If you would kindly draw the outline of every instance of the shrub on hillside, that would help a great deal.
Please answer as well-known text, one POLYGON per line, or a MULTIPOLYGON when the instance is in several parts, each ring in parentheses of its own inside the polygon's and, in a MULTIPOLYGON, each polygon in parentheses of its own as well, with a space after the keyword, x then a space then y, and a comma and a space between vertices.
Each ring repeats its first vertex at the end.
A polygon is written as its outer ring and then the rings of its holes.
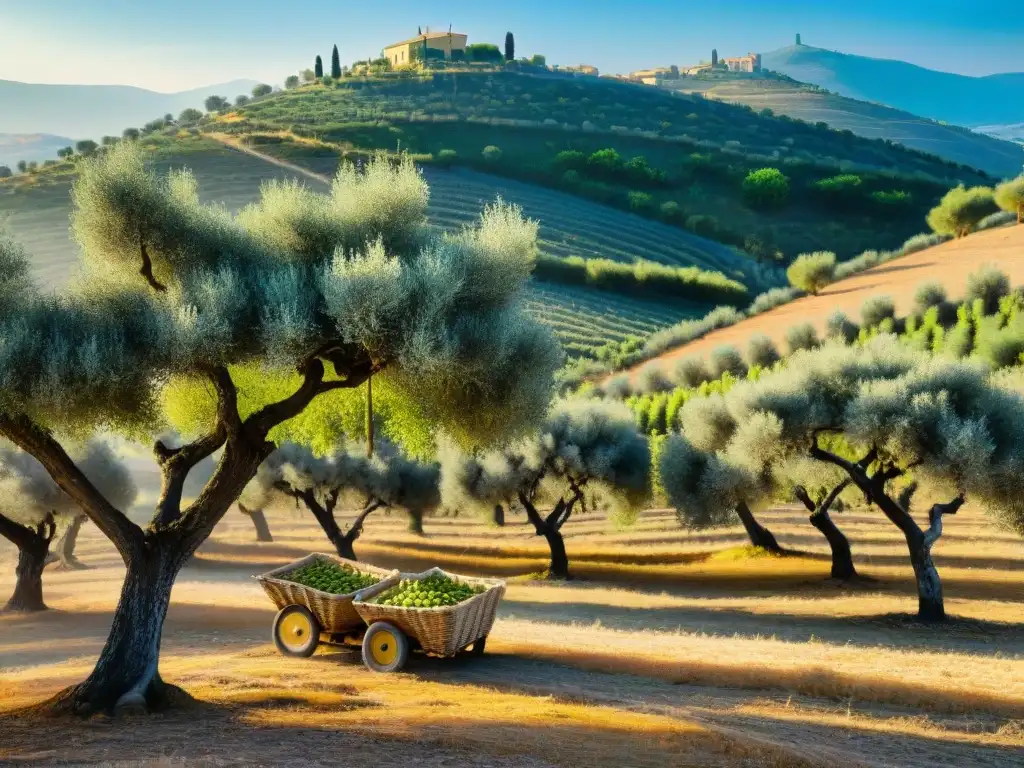
POLYGON ((733 346, 724 345, 718 347, 712 352, 710 362, 710 369, 715 378, 720 378, 724 373, 729 373, 735 376, 742 376, 746 374, 747 367, 740 352, 733 346))
POLYGON ((879 206, 882 210, 897 211, 901 212, 910 207, 913 203, 913 196, 908 192, 901 190, 892 190, 890 191, 876 191, 870 194, 870 199, 879 206))
POLYGON ((673 383, 659 366, 655 363, 651 363, 646 366, 639 372, 637 391, 645 393, 657 393, 670 391, 673 387, 673 383))
POLYGON ((503 154, 502 150, 498 147, 493 145, 488 145, 483 149, 482 154, 485 161, 493 163, 498 161, 502 158, 503 154))
POLYGON ((985 230, 1003 227, 1018 222, 1016 213, 1009 211, 1000 210, 984 218, 976 225, 975 230, 979 232, 985 230))
POLYGON ((949 239, 949 236, 937 233, 921 233, 906 240, 900 250, 905 255, 909 255, 935 246, 949 239))
POLYGON ((457 160, 457 152, 452 149, 441 149, 437 154, 435 158, 435 163, 440 166, 445 167, 451 166, 457 160))
POLYGON ((922 316, 929 308, 942 306, 947 300, 947 292, 942 284, 934 281, 921 284, 917 289, 914 298, 914 311, 922 316))
POLYGON ((984 265, 976 272, 969 275, 965 293, 965 303, 981 300, 985 314, 994 314, 999 308, 999 302, 1001 298, 1010 294, 1011 290, 1011 283, 1006 273, 989 265, 984 265))
POLYGON ((609 379, 605 385, 604 389, 606 396, 615 399, 624 399, 632 394, 629 376, 624 374, 609 379))
POLYGON ((761 209, 769 209, 781 207, 788 201, 790 190, 789 178, 776 168, 763 168, 749 173, 742 183, 742 190, 744 199, 749 206, 761 209))
POLYGON ((786 341, 789 354, 794 354, 796 351, 813 349, 821 345, 816 331, 811 323, 807 322, 791 327, 786 334, 786 341))
POLYGON ((848 205, 854 201, 862 198, 863 194, 861 189, 863 182, 862 178, 854 174, 842 174, 814 182, 811 186, 815 199, 830 203, 840 203, 848 205))
POLYGON ((13 174, 11 168, 5 165, 0 165, 0 179, 4 179, 12 177, 13 174))
POLYGON ((680 222, 684 219, 685 213, 677 201, 667 201, 662 203, 659 209, 661 217, 664 221, 676 223, 680 222))
POLYGON ((251 92, 254 99, 258 99, 271 94, 274 88, 267 84, 259 84, 254 86, 251 92))
POLYGON ((713 380, 713 376, 702 357, 696 356, 690 356, 681 360, 676 366, 674 372, 676 382, 682 387, 689 388, 695 388, 706 382, 713 380))
POLYGON ((742 284, 728 278, 723 273, 705 271, 695 267, 676 267, 643 260, 632 263, 623 263, 608 259, 586 259, 576 256, 564 258, 542 254, 538 257, 534 275, 537 279, 580 285, 631 295, 649 295, 653 293, 669 297, 707 302, 720 301, 732 304, 739 304, 746 300, 748 291, 742 284))
POLYGON ((747 310, 747 314, 751 316, 760 314, 776 307, 787 303, 805 295, 805 291, 795 287, 781 287, 771 289, 757 296, 753 302, 747 310))
POLYGON ((780 360, 781 358, 775 345, 769 337, 764 335, 755 335, 750 340, 748 344, 746 360, 748 366, 753 367, 757 366, 764 368, 770 367, 780 360))
POLYGON ((895 318, 895 306, 892 298, 888 296, 873 296, 865 301, 862 305, 861 310, 862 325, 866 328, 873 328, 878 326, 885 320, 895 318))
POLYGON ((841 311, 837 310, 827 319, 825 329, 825 335, 826 339, 839 341, 847 345, 852 344, 857 338, 860 329, 857 324, 850 320, 846 314, 841 311))
POLYGON ((792 286, 811 294, 815 295, 833 280, 836 267, 836 255, 831 252, 817 252, 798 256, 787 270, 787 278, 792 286))
POLYGON ((1024 174, 1015 179, 1007 181, 996 187, 994 197, 996 204, 1005 211, 1015 214, 1017 223, 1024 223, 1024 174))
POLYGON ((651 194, 641 191, 632 190, 628 192, 628 198, 630 210, 637 212, 641 212, 648 211, 654 208, 654 200, 651 194))
POLYGON ((554 165, 563 170, 574 170, 578 171, 586 167, 587 163, 587 157, 585 153, 575 150, 565 150, 556 155, 554 161, 554 165))
POLYGON ((982 219, 998 210, 992 189, 987 187, 975 187, 968 189, 961 185, 949 191, 935 208, 930 211, 927 217, 928 223, 935 233, 961 238, 970 233, 982 219))

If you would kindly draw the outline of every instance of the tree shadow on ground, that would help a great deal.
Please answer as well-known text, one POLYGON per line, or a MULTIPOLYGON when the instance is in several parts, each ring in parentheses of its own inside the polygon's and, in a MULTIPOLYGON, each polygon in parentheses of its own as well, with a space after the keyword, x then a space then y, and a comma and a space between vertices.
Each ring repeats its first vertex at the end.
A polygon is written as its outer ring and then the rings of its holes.
POLYGON ((535 602, 506 598, 502 604, 502 613, 518 618, 554 624, 586 624, 599 622, 602 627, 629 631, 696 632, 727 637, 758 638, 768 636, 786 641, 805 642, 812 636, 820 641, 866 647, 883 645, 905 649, 954 651, 986 656, 1024 653, 1024 622, 1016 624, 952 617, 942 624, 923 623, 914 616, 896 613, 865 617, 845 617, 820 614, 808 616, 789 613, 754 612, 737 608, 720 607, 629 607, 577 602, 572 604, 535 602))

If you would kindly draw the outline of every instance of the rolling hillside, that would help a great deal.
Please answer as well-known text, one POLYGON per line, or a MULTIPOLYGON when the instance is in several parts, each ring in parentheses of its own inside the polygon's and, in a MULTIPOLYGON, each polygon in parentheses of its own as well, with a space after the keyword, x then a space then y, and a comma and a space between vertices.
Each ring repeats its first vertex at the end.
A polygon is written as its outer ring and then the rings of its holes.
MULTIPOLYGON (((570 254, 630 261, 640 258, 669 264, 696 265, 742 275, 741 267, 750 263, 718 244, 683 234, 673 228, 553 191, 461 170, 451 172, 425 169, 432 196, 428 212, 432 224, 449 230, 476 220, 484 206, 499 194, 523 206, 526 214, 541 219, 540 251, 558 256, 570 254)), ((575 286, 536 282, 529 299, 530 310, 553 328, 570 355, 583 354, 607 342, 621 340, 630 335, 644 335, 687 318, 703 316, 711 304, 634 298, 575 286)), ((13 236, 24 244, 33 258, 34 273, 41 283, 57 289, 70 279, 77 246, 71 241, 68 226, 70 181, 64 180, 52 184, 24 187, 0 183, 0 221, 5 220, 13 236)), ((188 165, 196 175, 202 199, 236 210, 256 199, 263 180, 298 177, 306 183, 326 187, 326 179, 314 180, 310 176, 204 140, 184 154, 162 156, 157 167, 188 165)))
POLYGON ((885 104, 918 115, 969 127, 1018 123, 1024 121, 1024 72, 975 77, 931 70, 901 61, 871 58, 800 45, 788 47, 762 54, 762 68, 782 73, 800 81, 814 84, 848 97, 885 104))
POLYGON ((731 326, 717 330, 693 342, 670 350, 657 357, 630 370, 631 379, 636 380, 641 369, 649 365, 670 370, 680 359, 693 355, 708 355, 719 346, 732 345, 743 351, 753 335, 767 335, 781 349, 785 349, 785 333, 795 325, 810 321, 821 335, 829 315, 838 310, 855 319, 860 317, 860 309, 867 298, 886 294, 894 299, 897 315, 904 314, 910 310, 917 287, 926 282, 939 282, 945 286, 952 301, 961 297, 969 275, 985 264, 995 265, 1009 275, 1012 285, 1024 285, 1024 262, 1020 258, 1024 250, 1024 225, 979 232, 961 240, 955 240, 890 262, 828 286, 819 295, 802 298, 731 326))
POLYGON ((1013 134, 1009 127, 999 139, 999 128, 972 130, 944 124, 897 109, 832 93, 786 78, 729 74, 733 76, 707 78, 693 77, 664 82, 664 88, 685 93, 702 93, 707 97, 731 103, 745 104, 759 111, 766 109, 811 123, 824 122, 837 130, 849 130, 859 136, 871 139, 885 139, 956 162, 976 167, 998 176, 1016 175, 1024 164, 1024 146, 1011 141, 1013 134))
POLYGON ((160 93, 130 86, 105 86, 35 84, 0 80, 0 133, 27 134, 48 133, 80 139, 99 140, 102 135, 120 135, 125 128, 140 126, 167 113, 177 115, 186 108, 202 108, 204 100, 211 94, 233 99, 237 95, 250 92, 256 81, 239 80, 176 93, 160 93))
POLYGON ((394 73, 390 76, 347 78, 327 86, 316 84, 268 96, 204 125, 201 130, 240 136, 273 135, 351 152, 407 150, 426 163, 466 167, 554 188, 642 215, 747 251, 758 258, 792 257, 801 252, 829 249, 846 259, 868 249, 890 249, 920 231, 924 215, 951 186, 991 182, 983 172, 897 145, 779 116, 762 115, 748 107, 667 92, 647 86, 585 78, 528 75, 512 71, 474 72, 394 73), (753 170, 779 168, 789 179, 790 192, 781 204, 771 208, 752 202, 743 191, 744 180, 753 170), (840 174, 858 174, 864 183, 855 205, 831 205, 814 185, 840 174), (889 205, 894 192, 900 204, 889 205))

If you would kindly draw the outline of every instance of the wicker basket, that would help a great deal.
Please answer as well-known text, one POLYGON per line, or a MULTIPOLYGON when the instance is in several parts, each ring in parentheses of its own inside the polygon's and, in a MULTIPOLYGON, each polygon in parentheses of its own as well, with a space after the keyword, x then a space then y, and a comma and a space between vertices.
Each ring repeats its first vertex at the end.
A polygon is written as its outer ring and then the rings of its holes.
POLYGON ((323 631, 330 633, 340 633, 363 626, 363 621, 352 605, 354 593, 339 595, 328 593, 287 580, 288 575, 301 567, 317 562, 326 561, 349 567, 358 572, 378 577, 385 581, 397 576, 398 570, 389 570, 323 553, 313 553, 301 559, 254 577, 279 609, 294 604, 302 605, 309 609, 318 620, 323 631))
POLYGON ((505 592, 505 582, 501 580, 469 577, 448 573, 438 567, 419 573, 400 573, 356 594, 353 606, 368 626, 378 620, 388 621, 419 642, 424 651, 442 656, 453 656, 462 649, 489 634, 494 622, 498 605, 505 592), (483 586, 486 590, 456 605, 431 608, 409 608, 376 604, 367 601, 399 583, 402 579, 421 580, 432 575, 440 575, 471 586, 483 586))

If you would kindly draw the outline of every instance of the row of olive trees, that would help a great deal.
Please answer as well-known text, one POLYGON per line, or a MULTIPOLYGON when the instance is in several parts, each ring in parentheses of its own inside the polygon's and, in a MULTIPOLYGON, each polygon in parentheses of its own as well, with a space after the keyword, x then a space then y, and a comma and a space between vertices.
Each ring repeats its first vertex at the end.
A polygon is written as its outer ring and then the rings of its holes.
POLYGON ((904 534, 918 586, 920 617, 938 620, 945 616, 940 580, 930 552, 943 531, 943 516, 954 514, 969 496, 984 505, 1002 524, 1024 534, 1024 399, 993 384, 985 365, 931 357, 897 342, 893 336, 881 336, 861 348, 833 344, 795 354, 785 368, 733 387, 726 395, 694 400, 684 406, 682 434, 671 438, 660 454, 660 481, 685 523, 699 527, 727 522, 738 508, 754 506, 782 494, 793 494, 812 510, 812 520, 832 545, 834 573, 853 575, 848 543, 828 516, 830 506, 847 485, 854 488, 904 534), (928 512, 929 527, 923 529, 911 514, 910 504, 919 482, 948 500, 933 505, 928 512))
POLYGON ((82 712, 165 705, 168 691, 159 674, 159 652, 170 592, 180 569, 236 501, 275 447, 270 434, 330 392, 360 387, 371 375, 465 445, 493 443, 528 430, 546 409, 562 354, 550 331, 526 314, 522 296, 536 257, 536 225, 502 203, 489 209, 476 227, 454 234, 433 234, 426 226, 427 187, 410 161, 374 160, 361 172, 345 167, 326 196, 292 184, 269 185, 243 217, 200 203, 195 181, 186 171, 154 176, 130 142, 83 162, 73 193, 72 226, 83 255, 78 280, 60 296, 40 294, 27 285, 27 259, 15 249, 6 249, 0 287, 0 434, 40 462, 54 481, 114 545, 126 564, 126 575, 107 641, 89 678, 59 695, 52 706, 82 712), (159 395, 176 378, 199 382, 216 396, 215 413, 192 440, 176 445, 158 439, 153 446, 163 485, 148 527, 140 527, 84 473, 67 451, 68 435, 111 430, 134 436, 155 435, 164 427, 159 395), (296 387, 279 398, 241 405, 234 374, 241 365, 291 373, 296 387), (192 467, 219 451, 216 469, 192 503, 183 503, 183 486, 192 467))

